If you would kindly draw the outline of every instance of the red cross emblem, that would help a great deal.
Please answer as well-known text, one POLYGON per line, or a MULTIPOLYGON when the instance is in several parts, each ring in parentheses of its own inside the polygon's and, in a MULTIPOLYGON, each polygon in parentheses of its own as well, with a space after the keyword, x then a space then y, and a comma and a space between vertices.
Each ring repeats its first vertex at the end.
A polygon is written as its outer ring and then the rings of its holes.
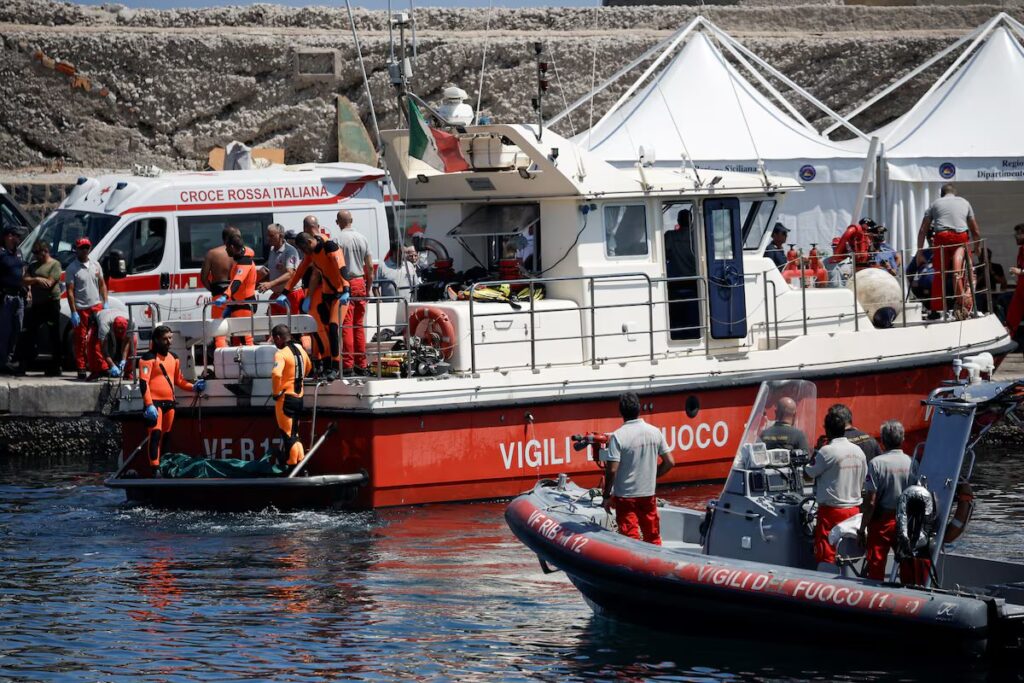
POLYGON ((109 192, 111 188, 108 186, 101 190, 100 195, 101 197, 105 194, 109 192))

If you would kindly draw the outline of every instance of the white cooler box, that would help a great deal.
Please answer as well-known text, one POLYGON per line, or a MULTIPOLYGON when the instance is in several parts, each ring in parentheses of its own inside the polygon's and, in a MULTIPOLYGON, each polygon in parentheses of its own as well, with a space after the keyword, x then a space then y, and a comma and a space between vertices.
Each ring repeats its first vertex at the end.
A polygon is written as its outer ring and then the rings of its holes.
POLYGON ((271 377, 274 364, 274 359, 277 349, 273 344, 261 344, 263 345, 220 348, 214 351, 214 370, 218 379, 238 379, 243 376, 253 378, 267 378, 271 377))

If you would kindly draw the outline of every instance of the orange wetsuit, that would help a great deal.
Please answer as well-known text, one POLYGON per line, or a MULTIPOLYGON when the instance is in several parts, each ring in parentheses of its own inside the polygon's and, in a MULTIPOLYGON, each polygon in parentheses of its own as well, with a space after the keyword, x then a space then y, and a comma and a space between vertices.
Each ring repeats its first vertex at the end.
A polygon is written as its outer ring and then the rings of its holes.
POLYGON ((172 429, 176 405, 174 389, 175 385, 190 392, 195 387, 182 376, 178 357, 172 351, 164 357, 152 351, 144 355, 140 363, 139 375, 142 398, 146 407, 155 406, 158 414, 156 424, 148 428, 149 439, 148 446, 150 463, 154 468, 159 466, 161 450, 164 442, 172 429))
POLYGON ((314 357, 319 360, 329 358, 336 363, 340 363, 340 341, 339 330, 344 311, 339 316, 339 304, 337 297, 348 284, 341 273, 344 266, 344 258, 339 247, 335 242, 318 239, 312 254, 305 256, 285 287, 285 291, 290 291, 312 265, 321 276, 319 285, 306 294, 311 297, 310 311, 317 322, 317 333, 314 339, 314 357))
POLYGON ((304 458, 304 449, 298 435, 298 417, 302 411, 303 379, 310 373, 311 361, 305 350, 293 341, 281 349, 277 349, 272 375, 272 389, 275 400, 275 417, 284 442, 280 453, 287 458, 286 464, 292 468, 304 458))
MULTIPOLYGON (((211 293, 216 297, 222 295, 226 295, 230 298, 236 298, 231 296, 230 289, 233 280, 224 282, 214 282, 211 288, 211 293)), ((225 310, 231 310, 228 304, 211 306, 210 313, 212 319, 216 321, 224 317, 225 310)), ((214 339, 215 348, 223 348, 228 345, 226 337, 221 336, 214 339)), ((251 247, 245 246, 244 256, 250 259, 255 258, 255 252, 251 247)), ((236 265, 237 261, 232 265, 231 274, 237 271, 236 265)), ((232 311, 229 317, 235 317, 232 311)), ((255 294, 255 289, 253 296, 246 298, 254 298, 255 294)))
MULTIPOLYGON (((240 301, 251 300, 256 297, 256 284, 258 280, 258 269, 249 253, 251 249, 247 248, 246 255, 236 260, 233 269, 233 278, 226 293, 230 301, 240 301)), ((228 304, 226 307, 229 317, 252 317, 254 305, 250 304, 228 304)), ((251 335, 234 336, 231 341, 235 345, 253 345, 253 339, 251 335)))

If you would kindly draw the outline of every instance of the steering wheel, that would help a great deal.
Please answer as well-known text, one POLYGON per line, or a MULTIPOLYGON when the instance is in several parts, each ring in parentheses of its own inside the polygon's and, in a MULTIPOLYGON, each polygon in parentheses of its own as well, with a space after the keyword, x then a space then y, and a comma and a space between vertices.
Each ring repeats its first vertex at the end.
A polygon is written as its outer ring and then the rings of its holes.
POLYGON ((801 530, 804 536, 808 538, 813 538, 818 512, 818 502, 812 495, 801 500, 799 507, 800 513, 801 530))

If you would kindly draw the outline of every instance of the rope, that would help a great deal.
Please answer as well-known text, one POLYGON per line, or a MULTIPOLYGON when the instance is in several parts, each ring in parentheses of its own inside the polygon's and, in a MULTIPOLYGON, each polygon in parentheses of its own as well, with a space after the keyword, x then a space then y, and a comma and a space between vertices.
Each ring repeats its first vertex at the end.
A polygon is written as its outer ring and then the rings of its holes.
POLYGON ((345 0, 348 15, 350 22, 351 30, 357 53, 357 57, 363 78, 365 88, 371 117, 377 142, 377 149, 379 155, 383 149, 381 136, 367 74, 364 60, 361 51, 361 47, 356 30, 350 0, 345 0))
POLYGON ((684 157, 684 161, 688 161, 697 181, 698 186, 704 185, 699 172, 689 153, 683 136, 673 114, 673 109, 669 104, 660 86, 660 81, 655 81, 657 90, 663 101, 668 112, 674 128, 683 149, 684 157))
MULTIPOLYGON (((590 89, 591 93, 589 112, 589 120, 587 138, 587 146, 588 152, 591 148, 594 112, 594 100, 596 84, 596 65, 597 39, 592 42, 592 80, 590 89)), ((598 9, 595 8, 593 27, 596 31, 598 24, 598 9)))
MULTIPOLYGON (((557 64, 554 55, 554 50, 553 48, 550 54, 550 59, 555 79, 558 84, 561 97, 563 101, 563 108, 568 110, 568 103, 566 97, 564 88, 560 80, 557 68, 557 64)), ((576 133, 575 129, 570 113, 567 117, 570 128, 571 134, 574 137, 576 133)))
MULTIPOLYGON (((745 127, 756 157, 759 168, 761 171, 767 186, 768 180, 765 172, 763 160, 761 156, 751 129, 744 109, 741 104, 736 85, 736 79, 730 74, 729 82, 733 93, 745 127)), ((720 52, 722 60, 725 60, 724 54, 720 52)), ((730 66, 726 60, 726 67, 730 66)))
POLYGON ((479 123, 481 100, 482 102, 482 92, 485 74, 485 70, 487 51, 490 43, 489 36, 489 28, 493 6, 493 0, 491 0, 487 11, 485 27, 485 36, 487 36, 483 48, 478 89, 478 94, 474 117, 474 124, 479 123))

